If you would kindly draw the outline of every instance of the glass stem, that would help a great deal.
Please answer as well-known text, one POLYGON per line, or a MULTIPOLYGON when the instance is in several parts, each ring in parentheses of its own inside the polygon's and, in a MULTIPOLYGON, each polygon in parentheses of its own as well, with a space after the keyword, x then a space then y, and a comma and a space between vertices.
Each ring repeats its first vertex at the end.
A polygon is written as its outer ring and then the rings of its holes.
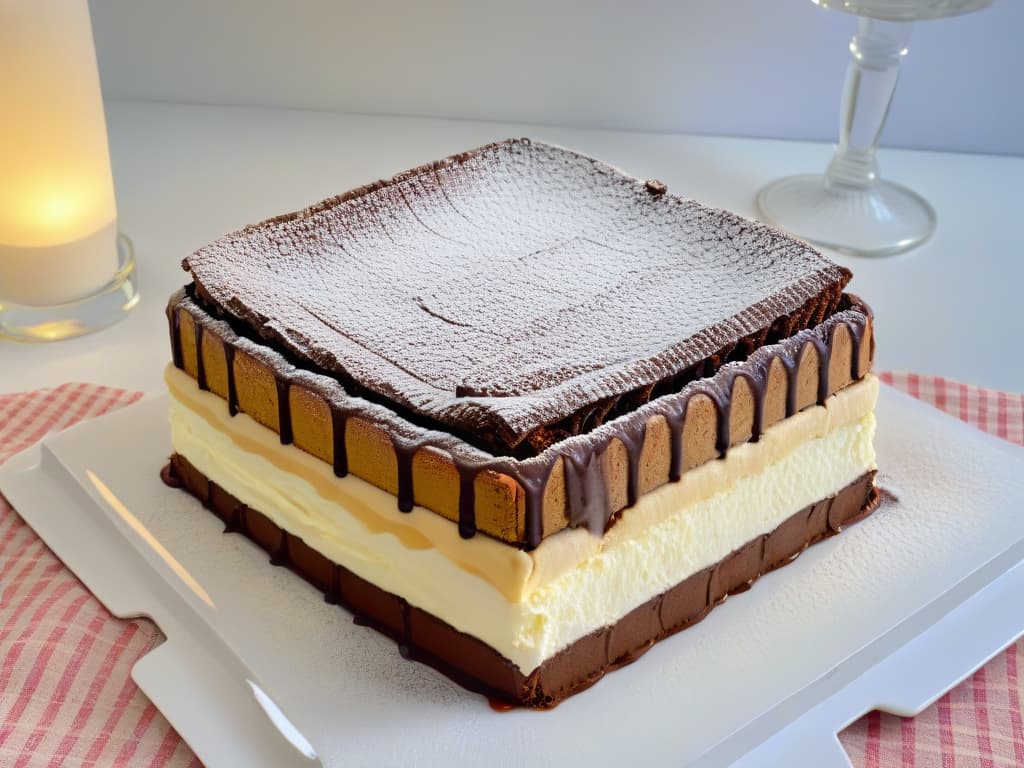
POLYGON ((829 186, 870 187, 879 176, 875 155, 878 141, 886 119, 898 79, 900 60, 906 53, 912 24, 905 22, 890 22, 859 16, 858 28, 849 45, 852 61, 848 67, 840 114, 840 136, 837 150, 826 172, 826 182, 829 186))

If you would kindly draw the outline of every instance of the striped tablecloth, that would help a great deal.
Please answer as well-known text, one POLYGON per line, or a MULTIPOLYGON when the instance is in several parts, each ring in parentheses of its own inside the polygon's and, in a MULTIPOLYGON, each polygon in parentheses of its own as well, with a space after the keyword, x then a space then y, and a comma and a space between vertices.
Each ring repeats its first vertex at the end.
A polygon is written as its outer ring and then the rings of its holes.
MULTIPOLYGON (((0 766, 199 766, 197 758, 129 677, 132 664, 162 640, 161 632, 147 620, 124 621, 110 616, 0 496, 0 766)), ((1024 767, 1024 728, 1022 722, 1024 639, 1001 654, 919 716, 905 719, 873 711, 843 732, 840 737, 855 766, 969 768, 1024 767)), ((134 402, 141 394, 87 384, 67 384, 53 389, 0 396, 0 462, 41 439, 46 434, 134 402)), ((1010 394, 913 374, 883 374, 883 380, 985 431, 1024 446, 1024 394, 1010 394)))

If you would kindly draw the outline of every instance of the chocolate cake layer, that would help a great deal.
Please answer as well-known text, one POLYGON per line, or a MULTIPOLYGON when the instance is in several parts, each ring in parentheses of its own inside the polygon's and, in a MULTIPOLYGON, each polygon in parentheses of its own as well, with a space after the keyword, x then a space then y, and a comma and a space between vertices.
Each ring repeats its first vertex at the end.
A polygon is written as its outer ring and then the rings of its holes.
POLYGON ((544 538, 568 526, 584 526, 600 534, 614 515, 644 494, 723 454, 730 446, 758 438, 766 428, 836 392, 869 372, 873 348, 871 311, 854 297, 843 297, 843 309, 814 328, 753 352, 744 362, 727 363, 710 376, 671 391, 583 435, 562 440, 537 457, 524 460, 492 456, 455 436, 412 423, 384 406, 350 395, 333 378, 296 368, 275 351, 235 333, 228 323, 214 320, 182 291, 168 305, 175 364, 197 380, 199 386, 221 396, 231 413, 242 411, 300 448, 334 466, 336 475, 351 473, 395 495, 400 508, 407 511, 417 504, 458 522, 464 537, 479 531, 510 543, 534 547, 544 538))
POLYGON ((632 611, 616 623, 578 640, 527 675, 487 645, 333 563, 298 538, 282 530, 259 511, 251 509, 198 472, 185 458, 174 454, 164 480, 182 486, 225 522, 227 531, 241 532, 271 554, 272 563, 288 566, 326 594, 328 601, 339 603, 355 614, 356 620, 369 624, 398 641, 402 654, 431 665, 465 687, 504 702, 546 709, 597 682, 605 673, 633 661, 656 642, 703 619, 726 596, 747 590, 760 576, 793 560, 803 549, 873 512, 880 500, 870 471, 834 495, 798 511, 769 534, 761 536, 632 611))
POLYGON ((523 139, 488 145, 353 191, 300 212, 251 226, 197 251, 183 263, 194 279, 196 296, 210 312, 231 320, 238 330, 277 347, 299 366, 331 375, 356 394, 380 398, 500 454, 528 456, 646 401, 662 382, 673 388, 708 374, 707 362, 743 358, 753 349, 820 322, 835 311, 850 274, 798 240, 756 222, 665 193, 664 185, 638 180, 578 153, 523 139))

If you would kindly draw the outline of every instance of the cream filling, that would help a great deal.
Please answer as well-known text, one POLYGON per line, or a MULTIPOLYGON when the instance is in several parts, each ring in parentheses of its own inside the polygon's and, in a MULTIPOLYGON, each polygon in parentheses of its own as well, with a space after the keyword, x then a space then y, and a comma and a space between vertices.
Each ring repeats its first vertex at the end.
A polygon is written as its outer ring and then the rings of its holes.
POLYGON ((290 445, 282 447, 276 434, 242 414, 231 418, 222 399, 198 389, 194 381, 173 367, 167 370, 173 448, 210 479, 335 562, 491 646, 527 674, 573 641, 621 618, 631 610, 776 526, 801 508, 830 495, 875 466, 872 442, 877 381, 873 376, 838 393, 823 406, 816 406, 770 427, 759 442, 733 447, 724 460, 711 462, 642 497, 602 538, 579 529, 560 532, 529 554, 483 535, 462 541, 455 524, 419 506, 406 515, 398 511, 394 497, 357 477, 335 478, 329 465, 290 445))
POLYGON ((284 472, 303 477, 322 500, 339 503, 372 533, 391 533, 408 549, 435 548, 464 570, 485 579, 514 603, 573 568, 591 556, 639 536, 643 530, 684 507, 728 489, 738 478, 759 473, 803 443, 857 420, 873 410, 879 382, 872 376, 829 398, 825 407, 814 407, 772 426, 757 443, 732 447, 724 460, 710 462, 688 472, 663 495, 667 503, 655 504, 647 496, 625 513, 605 537, 594 537, 584 529, 566 530, 545 540, 534 552, 526 553, 481 534, 467 542, 458 537, 447 520, 418 508, 411 515, 396 514, 394 502, 380 504, 381 496, 364 492, 361 484, 337 479, 328 465, 290 446, 282 447, 276 435, 246 417, 231 418, 224 400, 198 388, 194 380, 170 365, 165 377, 173 399, 226 434, 242 450, 262 457, 284 472))

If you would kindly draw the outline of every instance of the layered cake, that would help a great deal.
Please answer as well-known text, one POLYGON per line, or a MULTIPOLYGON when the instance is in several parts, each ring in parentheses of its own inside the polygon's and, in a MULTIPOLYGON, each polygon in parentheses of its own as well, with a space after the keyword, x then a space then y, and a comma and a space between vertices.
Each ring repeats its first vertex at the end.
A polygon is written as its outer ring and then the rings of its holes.
POLYGON ((396 639, 403 651, 499 702, 548 708, 641 654, 655 642, 700 620, 719 602, 876 507, 872 312, 844 289, 851 275, 806 245, 764 225, 669 194, 661 182, 639 180, 571 151, 523 139, 496 143, 419 168, 226 236, 183 261, 192 281, 168 302, 173 362, 167 369, 173 454, 167 474, 218 516, 365 622, 396 639))

